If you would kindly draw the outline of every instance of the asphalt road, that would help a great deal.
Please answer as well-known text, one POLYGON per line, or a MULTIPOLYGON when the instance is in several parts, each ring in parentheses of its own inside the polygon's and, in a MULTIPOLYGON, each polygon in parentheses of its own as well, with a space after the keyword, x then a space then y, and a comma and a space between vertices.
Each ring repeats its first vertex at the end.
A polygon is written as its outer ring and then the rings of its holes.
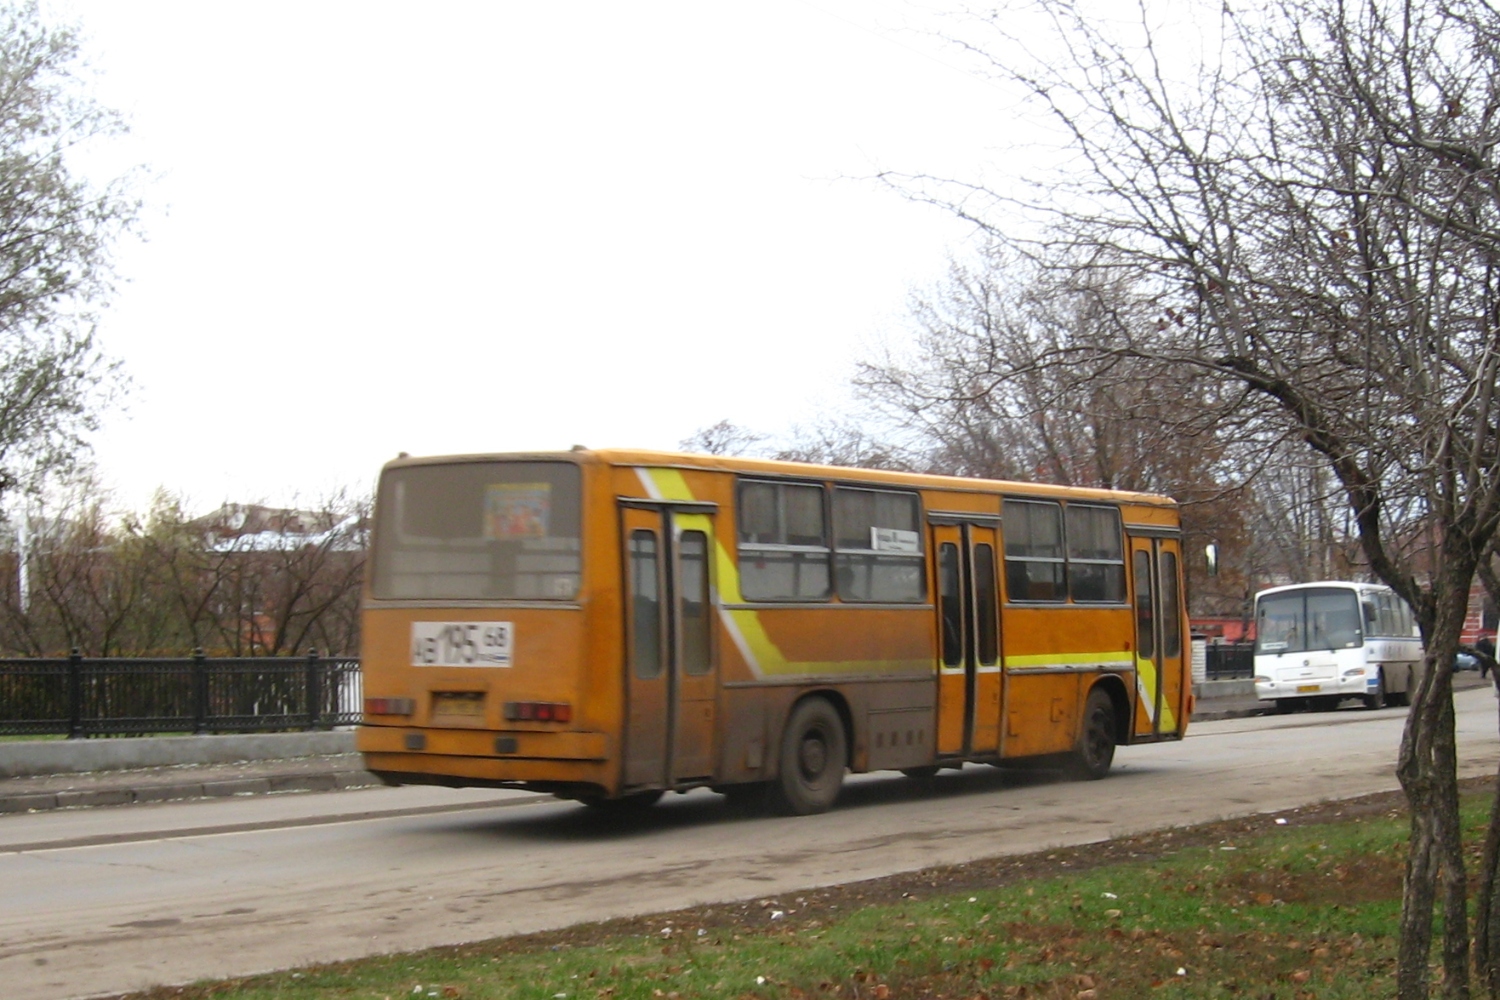
MULTIPOLYGON (((423 789, 382 789, 0 817, 0 978, 12 1000, 55 1000, 555 927, 587 920, 764 896, 939 864, 1071 844, 1390 789, 1404 709, 1200 722, 1183 743, 1121 749, 1113 775, 1101 782, 1077 783, 973 767, 924 785, 887 773, 852 779, 834 812, 805 818, 745 817, 708 791, 670 797, 637 820, 604 822, 580 806, 520 793, 423 789)), ((1496 696, 1483 687, 1457 693, 1459 744, 1463 775, 1493 774, 1500 759, 1496 696)))

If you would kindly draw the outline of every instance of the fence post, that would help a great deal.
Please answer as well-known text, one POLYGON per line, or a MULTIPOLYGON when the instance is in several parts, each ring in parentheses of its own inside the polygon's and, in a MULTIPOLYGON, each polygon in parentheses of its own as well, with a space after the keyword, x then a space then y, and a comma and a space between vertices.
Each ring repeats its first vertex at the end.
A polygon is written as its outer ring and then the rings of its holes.
POLYGON ((308 708, 308 719, 307 726, 309 730, 320 728, 321 719, 322 675, 322 668, 316 648, 312 647, 308 650, 306 687, 308 708))
POLYGON ((69 720, 68 739, 75 739, 82 736, 82 704, 83 700, 82 677, 82 657, 79 647, 73 647, 70 652, 68 674, 69 720))
POLYGON ((203 734, 207 729, 208 703, 208 683, 206 657, 203 649, 199 647, 193 650, 192 676, 193 694, 193 734, 203 734))

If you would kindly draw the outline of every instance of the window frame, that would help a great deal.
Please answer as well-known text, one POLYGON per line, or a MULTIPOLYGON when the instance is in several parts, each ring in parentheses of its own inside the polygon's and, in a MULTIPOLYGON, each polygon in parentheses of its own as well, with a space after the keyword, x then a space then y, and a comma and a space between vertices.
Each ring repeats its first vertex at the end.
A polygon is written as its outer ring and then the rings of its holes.
POLYGON ((835 589, 833 573, 832 520, 826 484, 797 479, 775 479, 739 476, 735 486, 736 522, 735 526, 736 564, 741 599, 747 602, 775 604, 780 603, 817 604, 832 602, 835 589), (787 537, 785 493, 787 487, 815 489, 819 491, 819 507, 823 545, 819 546, 781 542, 758 542, 745 540, 744 519, 746 487, 771 487, 775 491, 778 534, 787 537), (745 561, 758 555, 822 557, 808 560, 823 564, 826 580, 824 593, 814 596, 753 596, 746 591, 745 561))
POLYGON ((832 544, 831 559, 831 590, 840 603, 921 605, 927 602, 927 561, 923 527, 923 507, 921 495, 917 490, 899 489, 855 483, 832 483, 827 491, 829 514, 829 536, 832 544), (914 553, 883 552, 872 547, 849 547, 841 545, 837 498, 840 490, 852 493, 880 494, 903 498, 911 503, 917 548, 914 553), (917 568, 918 589, 914 596, 904 598, 873 597, 867 598, 848 595, 839 585, 840 556, 869 556, 875 564, 908 564, 917 568))
POLYGON ((1111 606, 1127 603, 1129 593, 1122 514, 1118 506, 1109 504, 1086 502, 1065 502, 1063 512, 1063 525, 1066 586, 1069 603, 1097 606, 1111 606), (1112 514, 1119 559, 1103 559, 1091 557, 1074 557, 1072 533, 1069 529, 1069 512, 1075 508, 1082 510, 1105 511, 1112 514), (1075 597, 1072 567, 1075 563, 1081 565, 1118 567, 1120 592, 1117 598, 1087 599, 1075 597))
MULTIPOLYGON (((1061 501, 1044 498, 1003 496, 1002 501, 1002 519, 1001 523, 1004 589, 1005 602, 1045 607, 1065 605, 1069 603, 1067 560, 1067 546, 1064 508, 1061 501), (1043 556, 1012 556, 1011 551, 1011 534, 1007 528, 1013 519, 1005 515, 1008 507, 1014 504, 1023 504, 1050 507, 1056 511, 1056 517, 1059 557, 1043 556), (1029 565, 1034 563, 1062 567, 1062 577, 1058 595, 1054 598, 1013 597, 1011 582, 1011 567, 1012 563, 1029 565)), ((1018 537, 1017 544, 1023 540, 1018 537)), ((1028 537, 1026 543, 1031 544, 1028 537)))
MULTIPOLYGON (((1117 504, 1087 500, 1074 501, 1058 498, 1017 495, 1002 495, 1001 554, 1003 562, 1004 604, 1036 607, 1083 607, 1106 608, 1129 606, 1131 601, 1129 579, 1130 563, 1123 522, 1123 513, 1117 504), (1007 513, 1017 504, 1043 505, 1056 510, 1061 556, 1013 556, 1011 552, 1012 534, 1010 530, 1016 519, 1007 513), (1113 515, 1119 555, 1119 559, 1104 559, 1073 556, 1068 511, 1075 506, 1079 508, 1110 511, 1113 515), (1058 596, 1053 598, 1015 597, 1011 586, 1012 564, 1028 564, 1032 563, 1063 567, 1058 596), (1119 597, 1096 600, 1075 598, 1072 567, 1075 563, 1081 566, 1117 566, 1123 589, 1119 597)), ((1030 546, 1030 539, 1017 540, 1030 546)))

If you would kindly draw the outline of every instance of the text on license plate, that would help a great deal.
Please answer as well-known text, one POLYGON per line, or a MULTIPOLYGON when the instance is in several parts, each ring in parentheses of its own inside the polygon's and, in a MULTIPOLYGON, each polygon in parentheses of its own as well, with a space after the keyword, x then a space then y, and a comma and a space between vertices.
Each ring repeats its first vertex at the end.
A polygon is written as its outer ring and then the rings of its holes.
POLYGON ((1297 693, 1303 693, 1316 692, 1320 690, 1320 684, 1304 684, 1297 686, 1297 693))
POLYGON ((413 622, 411 628, 411 665, 416 666, 483 666, 512 667, 514 637, 514 623, 507 622, 413 622))

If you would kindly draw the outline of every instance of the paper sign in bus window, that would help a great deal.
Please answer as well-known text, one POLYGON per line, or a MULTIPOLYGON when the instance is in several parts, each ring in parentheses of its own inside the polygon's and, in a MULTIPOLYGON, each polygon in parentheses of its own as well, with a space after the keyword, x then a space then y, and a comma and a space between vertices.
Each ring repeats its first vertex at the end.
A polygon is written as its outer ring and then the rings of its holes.
POLYGON ((914 531, 893 528, 871 527, 871 549, 878 552, 909 554, 916 554, 920 552, 919 535, 914 531))
POLYGON ((503 483, 487 485, 485 494, 483 530, 485 539, 503 541, 540 538, 547 536, 550 511, 551 483, 503 483))

